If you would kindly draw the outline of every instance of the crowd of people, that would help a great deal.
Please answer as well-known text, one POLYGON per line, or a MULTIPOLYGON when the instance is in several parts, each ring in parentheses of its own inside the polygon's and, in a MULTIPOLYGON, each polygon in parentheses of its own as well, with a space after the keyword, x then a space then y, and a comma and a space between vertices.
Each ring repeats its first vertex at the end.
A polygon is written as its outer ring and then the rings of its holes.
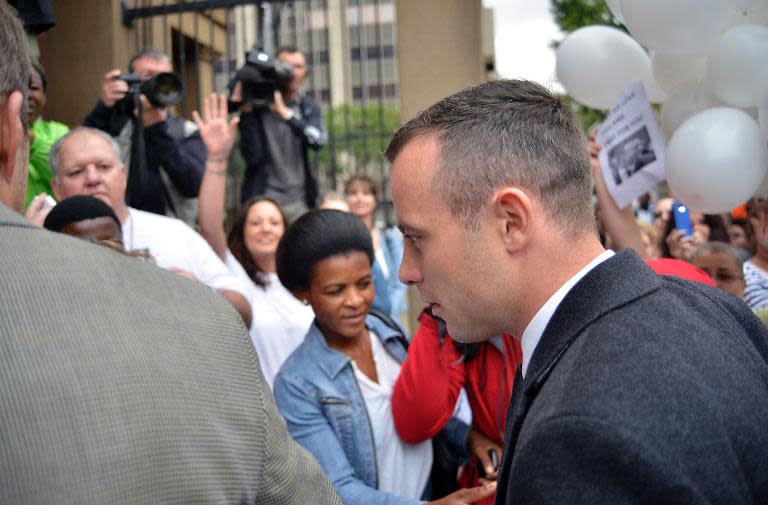
MULTIPOLYGON (((399 227, 384 226, 375 218, 380 198, 378 182, 363 174, 352 175, 339 193, 320 195, 307 159, 309 149, 322 149, 326 139, 319 106, 301 92, 307 60, 295 47, 281 48, 275 56, 293 67, 293 77, 265 104, 246 103, 238 73, 225 95, 211 94, 189 120, 131 93, 118 68, 106 72, 97 104, 79 126, 43 120, 47 82, 43 67, 28 64, 19 25, 4 1, 0 5, 0 51, 11 56, 0 65, 0 245, 4 259, 0 305, 4 310, 0 399, 7 410, 0 439, 0 501, 10 503, 184 502, 397 504, 536 503, 766 503, 768 499, 768 330, 760 320, 768 321, 768 203, 754 198, 728 215, 704 215, 688 209, 690 228, 675 219, 681 203, 662 189, 621 210, 608 192, 597 157, 601 147, 585 137, 565 103, 529 81, 498 81, 466 89, 431 106, 397 130, 387 150, 399 227), (237 215, 226 216, 228 164, 238 149, 248 165, 237 215), (411 333, 407 327, 407 284, 417 287, 424 305, 411 333)), ((144 81, 173 70, 167 54, 146 48, 131 58, 127 69, 144 81)))

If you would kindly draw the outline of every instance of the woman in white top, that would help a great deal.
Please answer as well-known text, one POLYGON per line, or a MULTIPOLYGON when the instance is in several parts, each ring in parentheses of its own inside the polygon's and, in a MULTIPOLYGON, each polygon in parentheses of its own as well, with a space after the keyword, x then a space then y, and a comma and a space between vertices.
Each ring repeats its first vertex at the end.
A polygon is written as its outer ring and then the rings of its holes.
POLYGON ((301 303, 283 287, 276 275, 275 258, 277 246, 285 231, 286 219, 278 204, 271 199, 255 198, 246 203, 233 222, 229 235, 225 235, 224 224, 227 162, 234 143, 238 117, 227 122, 226 97, 212 95, 204 101, 204 120, 196 111, 193 115, 208 152, 207 161, 199 195, 199 220, 200 232, 235 275, 248 281, 251 291, 253 319, 250 334, 265 378, 271 387, 275 376, 288 355, 301 343, 314 317, 311 308, 301 303))

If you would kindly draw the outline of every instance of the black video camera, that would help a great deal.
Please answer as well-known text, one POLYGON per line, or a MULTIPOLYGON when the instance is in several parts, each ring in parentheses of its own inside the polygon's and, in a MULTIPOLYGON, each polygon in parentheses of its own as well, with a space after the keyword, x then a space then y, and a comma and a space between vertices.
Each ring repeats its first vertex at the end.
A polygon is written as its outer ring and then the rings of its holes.
POLYGON ((292 80, 294 75, 292 64, 274 58, 260 48, 255 48, 246 54, 246 64, 238 70, 235 77, 235 83, 239 80, 242 84, 242 102, 235 105, 240 106, 248 103, 255 108, 268 107, 274 100, 274 93, 278 90, 284 90, 288 82, 292 80))
POLYGON ((134 74, 128 75, 123 75, 116 78, 127 83, 130 88, 124 99, 132 108, 134 101, 134 94, 138 93, 143 94, 152 105, 157 108, 173 106, 182 100, 184 93, 183 83, 179 74, 168 72, 163 72, 142 83, 140 76, 134 74))

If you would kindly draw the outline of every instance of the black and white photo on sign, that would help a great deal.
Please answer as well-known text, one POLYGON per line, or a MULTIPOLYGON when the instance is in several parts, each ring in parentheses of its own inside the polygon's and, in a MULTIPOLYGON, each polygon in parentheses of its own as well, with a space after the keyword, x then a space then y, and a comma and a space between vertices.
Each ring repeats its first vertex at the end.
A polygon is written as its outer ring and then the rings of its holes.
POLYGON ((611 171, 616 185, 620 185, 641 169, 656 160, 656 155, 651 143, 647 127, 643 126, 616 144, 609 150, 608 155, 610 162, 611 171))
POLYGON ((648 192, 665 179, 666 142, 647 97, 642 83, 638 82, 629 86, 600 126, 596 140, 602 147, 599 156, 602 175, 609 192, 618 206, 623 209, 635 199, 648 192))

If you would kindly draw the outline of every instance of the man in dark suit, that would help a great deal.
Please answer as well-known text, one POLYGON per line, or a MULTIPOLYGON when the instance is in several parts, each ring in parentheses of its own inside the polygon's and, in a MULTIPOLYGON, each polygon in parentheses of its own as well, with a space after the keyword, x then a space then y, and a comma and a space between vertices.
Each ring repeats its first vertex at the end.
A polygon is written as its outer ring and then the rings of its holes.
POLYGON ((404 125, 393 137, 386 154, 392 163, 392 196, 406 243, 400 279, 415 285, 436 316, 443 318, 452 337, 464 341, 484 339, 506 332, 520 337, 524 360, 517 374, 506 424, 505 446, 498 480, 497 503, 646 503, 768 504, 768 332, 741 301, 707 286, 655 275, 633 251, 606 252, 599 242, 591 206, 592 184, 585 138, 566 105, 537 84, 524 81, 498 81, 467 89, 437 103, 404 125))
POLYGON ((29 66, 21 27, 5 1, 0 0, 0 147, 0 406, 0 504, 225 504, 339 504, 338 497, 316 461, 290 438, 264 381, 246 328, 231 306, 211 290, 169 272, 104 247, 38 228, 17 214, 24 203, 27 165, 26 106, 29 66))

